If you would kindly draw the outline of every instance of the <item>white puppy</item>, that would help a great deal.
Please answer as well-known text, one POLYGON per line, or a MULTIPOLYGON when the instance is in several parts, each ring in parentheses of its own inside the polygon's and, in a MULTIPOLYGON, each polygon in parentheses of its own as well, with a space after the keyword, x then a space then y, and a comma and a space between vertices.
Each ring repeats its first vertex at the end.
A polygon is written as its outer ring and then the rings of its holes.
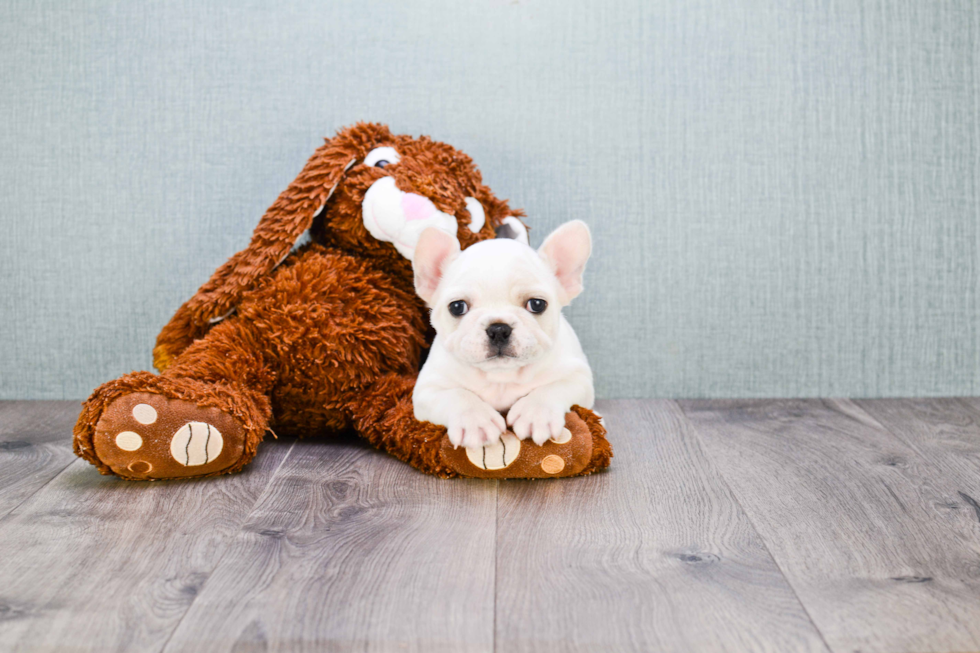
POLYGON ((473 447, 496 443, 509 424, 519 439, 531 438, 539 445, 562 434, 566 414, 574 403, 590 409, 595 401, 591 369, 574 332, 560 310, 582 291, 582 275, 591 251, 591 235, 584 221, 571 221, 551 233, 537 252, 521 241, 506 239, 482 241, 461 252, 457 239, 433 227, 425 230, 418 241, 413 260, 416 291, 431 307, 431 321, 437 334, 413 392, 415 418, 446 426, 452 444, 473 447))

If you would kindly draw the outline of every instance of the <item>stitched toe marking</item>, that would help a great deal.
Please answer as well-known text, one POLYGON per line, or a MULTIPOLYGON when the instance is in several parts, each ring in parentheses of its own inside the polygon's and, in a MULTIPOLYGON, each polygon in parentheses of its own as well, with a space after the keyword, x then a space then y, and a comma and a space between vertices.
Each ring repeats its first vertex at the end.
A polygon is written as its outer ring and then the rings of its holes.
POLYGON ((521 448, 521 441, 510 432, 502 434, 498 443, 481 447, 466 447, 466 454, 471 463, 484 470, 496 470, 505 468, 516 460, 521 448))
POLYGON ((205 422, 189 422, 176 431, 172 439, 170 449, 172 457, 180 464, 186 466, 197 466, 206 464, 216 459, 220 454, 223 447, 223 439, 219 430, 214 426, 205 422))

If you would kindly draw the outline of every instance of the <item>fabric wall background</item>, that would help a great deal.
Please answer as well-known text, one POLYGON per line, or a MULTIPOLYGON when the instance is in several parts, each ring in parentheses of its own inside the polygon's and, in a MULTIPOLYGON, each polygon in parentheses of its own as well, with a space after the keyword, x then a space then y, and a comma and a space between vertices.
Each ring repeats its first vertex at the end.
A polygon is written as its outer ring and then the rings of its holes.
POLYGON ((623 0, 459 0, 322 2, 7 2, 0 10, 3 89, 0 95, 0 398, 83 398, 97 383, 149 365, 154 336, 180 303, 227 257, 244 246, 254 224, 326 135, 361 118, 387 122, 398 132, 431 134, 472 154, 495 192, 528 211, 535 244, 559 222, 578 217, 591 223, 597 243, 584 294, 568 313, 593 363, 600 396, 926 395, 980 393, 979 253, 980 231, 980 4, 968 1, 623 0))

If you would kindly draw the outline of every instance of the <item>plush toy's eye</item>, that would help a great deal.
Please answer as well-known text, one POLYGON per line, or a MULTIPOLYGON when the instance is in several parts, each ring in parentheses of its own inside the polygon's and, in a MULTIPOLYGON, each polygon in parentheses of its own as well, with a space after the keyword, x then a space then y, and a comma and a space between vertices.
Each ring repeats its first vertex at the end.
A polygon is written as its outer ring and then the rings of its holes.
POLYGON ((400 162, 400 156, 394 148, 390 147, 380 147, 374 149, 368 153, 363 162, 364 166, 383 168, 391 164, 400 162))
POLYGON ((533 298, 528 300, 525 306, 528 311, 534 314, 538 314, 543 313, 546 309, 548 304, 545 300, 538 298, 533 298))
POLYGON ((464 300, 459 300, 450 303, 448 308, 451 315, 458 317, 463 315, 468 312, 468 305, 464 300))

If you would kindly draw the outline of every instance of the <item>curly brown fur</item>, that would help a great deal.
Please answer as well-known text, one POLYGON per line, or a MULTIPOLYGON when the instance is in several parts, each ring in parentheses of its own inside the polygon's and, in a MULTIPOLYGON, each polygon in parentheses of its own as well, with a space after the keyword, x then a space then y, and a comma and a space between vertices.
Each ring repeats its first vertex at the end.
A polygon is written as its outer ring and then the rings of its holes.
POLYGON ((591 461, 579 475, 587 475, 609 466, 613 455, 612 447, 606 437, 607 432, 598 415, 591 410, 575 404, 571 410, 580 416, 589 428, 593 436, 593 452, 591 461))
POLYGON ((462 228, 459 235, 463 247, 494 236, 494 229, 509 215, 522 216, 523 212, 510 210, 506 202, 496 198, 483 183, 479 171, 468 156, 447 145, 424 137, 394 136, 384 124, 361 123, 340 132, 317 150, 297 177, 269 208, 255 229, 248 248, 236 254, 218 269, 196 295, 182 306, 160 334, 154 352, 154 366, 162 372, 180 352, 209 329, 211 321, 232 311, 244 293, 285 259, 299 236, 312 227, 311 235, 315 241, 371 257, 385 270, 411 280, 411 265, 389 244, 377 241, 368 234, 360 215, 362 201, 370 185, 381 176, 392 175, 401 190, 425 195, 442 211, 456 216, 461 225, 469 225, 470 217, 465 205, 465 196, 474 196, 485 208, 487 221, 478 234, 462 228), (401 162, 384 170, 363 166, 347 167, 353 162, 362 160, 370 150, 382 146, 394 146, 403 156, 401 162), (314 214, 320 206, 324 207, 314 226, 314 214))
MULTIPOLYGON (((133 373, 99 387, 85 404, 75 429, 75 451, 105 473, 113 473, 94 453, 92 436, 108 403, 127 393, 145 391, 220 409, 238 419, 247 431, 246 456, 227 471, 236 471, 251 459, 270 422, 278 432, 312 435, 353 429, 375 446, 430 474, 454 476, 437 455, 444 428, 414 420, 410 395, 429 334, 425 305, 414 293, 411 265, 391 244, 375 240, 365 229, 360 210, 366 191, 380 176, 393 176, 399 189, 427 196, 440 211, 456 217, 463 248, 492 236, 505 217, 520 214, 490 192, 469 156, 426 137, 395 136, 383 125, 361 123, 338 133, 317 150, 295 180, 270 207, 257 226, 248 247, 225 262, 160 332, 153 358, 161 374, 133 373), (402 160, 383 169, 360 164, 369 151, 382 145, 396 148, 402 160), (476 197, 484 207, 487 221, 477 234, 464 227, 472 220, 465 206, 466 196, 476 197), (313 242, 293 252, 295 242, 308 228, 313 242)), ((611 452, 598 419, 589 410, 576 409, 593 430, 598 454, 587 471, 607 466, 611 452)))
MULTIPOLYGON (((191 379, 174 380, 147 372, 133 372, 97 387, 84 405, 75 427, 73 445, 74 453, 96 466, 103 475, 117 474, 97 457, 93 443, 97 423, 108 404, 126 394, 138 392, 149 392, 192 402, 201 407, 214 407, 235 418, 245 429, 247 434, 244 454, 234 466, 221 471, 200 476, 210 476, 238 471, 254 458, 258 447, 268 428, 271 410, 268 398, 259 393, 236 385, 209 383, 191 379)), ((122 473, 120 477, 132 480, 142 480, 122 473)))

